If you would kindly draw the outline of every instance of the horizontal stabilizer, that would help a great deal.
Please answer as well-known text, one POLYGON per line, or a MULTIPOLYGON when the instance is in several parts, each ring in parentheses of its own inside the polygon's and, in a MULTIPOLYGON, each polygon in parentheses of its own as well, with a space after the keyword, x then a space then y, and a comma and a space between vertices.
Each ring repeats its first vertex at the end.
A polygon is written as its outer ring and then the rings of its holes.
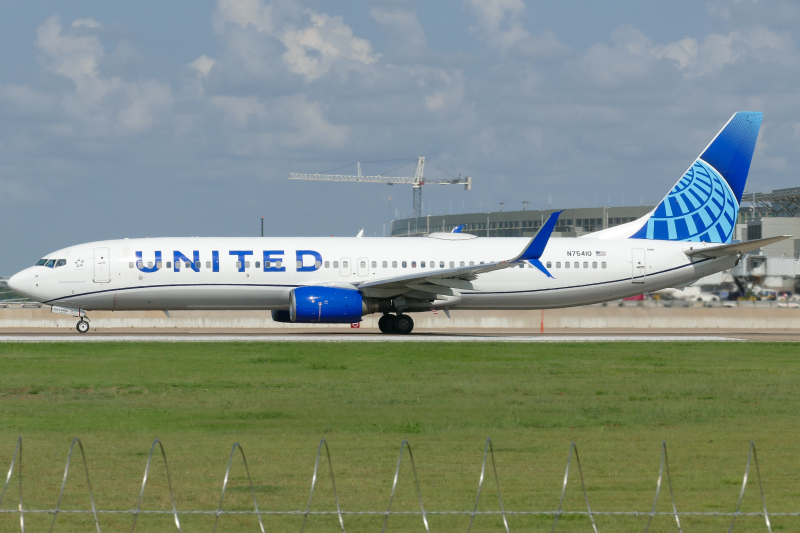
POLYGON ((778 242, 793 237, 789 235, 780 236, 748 241, 737 243, 711 247, 685 250, 685 254, 690 257, 716 258, 721 257, 742 254, 758 249, 764 246, 778 242))

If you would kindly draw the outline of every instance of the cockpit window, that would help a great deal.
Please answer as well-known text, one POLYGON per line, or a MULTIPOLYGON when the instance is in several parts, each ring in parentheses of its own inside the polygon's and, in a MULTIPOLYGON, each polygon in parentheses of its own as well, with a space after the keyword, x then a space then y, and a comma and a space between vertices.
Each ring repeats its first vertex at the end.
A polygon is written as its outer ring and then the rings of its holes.
POLYGON ((66 260, 64 259, 58 259, 55 265, 55 267, 60 267, 66 265, 66 260))
POLYGON ((40 259, 36 264, 36 266, 42 266, 46 264, 47 260, 48 259, 40 259))
POLYGON ((45 264, 44 266, 51 268, 53 268, 55 264, 56 260, 48 260, 45 264))

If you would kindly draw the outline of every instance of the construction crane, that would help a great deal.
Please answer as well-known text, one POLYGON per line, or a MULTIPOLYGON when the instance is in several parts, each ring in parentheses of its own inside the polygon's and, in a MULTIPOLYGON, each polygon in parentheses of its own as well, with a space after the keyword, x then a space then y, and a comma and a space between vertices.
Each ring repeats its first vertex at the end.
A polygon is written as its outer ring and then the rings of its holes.
POLYGON ((464 185, 465 190, 471 190, 471 177, 462 178, 459 174, 458 178, 426 181, 424 177, 425 157, 418 157, 414 177, 397 177, 380 174, 372 176, 364 176, 361 171, 361 163, 357 162, 357 175, 312 174, 290 173, 289 180, 329 181, 348 182, 385 183, 390 185, 397 184, 411 184, 413 193, 413 204, 414 216, 419 219, 422 215, 422 185, 464 185))

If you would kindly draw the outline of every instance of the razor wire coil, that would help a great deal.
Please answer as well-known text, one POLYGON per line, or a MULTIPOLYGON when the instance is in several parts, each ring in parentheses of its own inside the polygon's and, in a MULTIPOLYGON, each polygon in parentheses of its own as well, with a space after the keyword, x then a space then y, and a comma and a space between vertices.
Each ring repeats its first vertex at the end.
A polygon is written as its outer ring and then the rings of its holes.
POLYGON ((97 533, 102 533, 98 515, 133 515, 131 533, 135 532, 139 515, 171 515, 178 533, 182 531, 180 515, 207 515, 215 517, 212 533, 216 531, 220 517, 224 515, 256 515, 261 533, 266 533, 262 516, 303 516, 300 532, 304 531, 309 516, 337 516, 339 528, 346 533, 344 516, 384 516, 382 533, 386 531, 390 516, 420 516, 425 532, 430 533, 429 516, 470 516, 467 533, 471 531, 476 516, 501 516, 505 533, 511 533, 507 516, 549 516, 553 518, 551 532, 555 532, 561 516, 587 516, 595 533, 600 533, 595 520, 595 516, 623 516, 648 519, 643 532, 647 533, 655 516, 668 516, 674 519, 679 532, 684 533, 680 517, 722 517, 731 519, 728 533, 732 532, 738 517, 763 517, 767 532, 772 533, 771 517, 800 517, 800 512, 768 512, 754 441, 750 441, 747 460, 735 512, 706 511, 678 511, 674 497, 668 461, 666 441, 662 441, 661 458, 653 504, 650 511, 600 511, 591 509, 576 443, 571 442, 557 510, 543 511, 513 511, 504 508, 491 439, 487 438, 485 446, 474 507, 470 510, 434 511, 425 508, 410 442, 404 439, 401 444, 387 509, 383 511, 349 511, 341 509, 335 483, 331 454, 326 440, 322 438, 318 447, 306 510, 263 510, 259 509, 244 450, 238 442, 233 444, 224 477, 218 507, 214 510, 178 510, 175 499, 166 453, 162 442, 157 438, 151 446, 136 507, 132 509, 98 509, 95 503, 84 446, 79 438, 73 439, 68 452, 58 499, 54 509, 28 509, 24 508, 22 474, 22 436, 17 441, 5 482, 0 493, 0 515, 19 514, 20 533, 25 533, 25 515, 52 514, 51 533, 60 514, 92 515, 97 533), (160 457, 164 465, 172 510, 147 510, 141 508, 151 466, 157 447, 160 454, 155 454, 156 459, 160 457), (80 455, 91 505, 91 509, 60 509, 68 478, 76 443, 80 455), (237 450, 244 466, 248 485, 253 501, 253 510, 224 510, 223 506, 231 470, 237 450), (409 458, 416 492, 420 507, 419 511, 393 511, 392 507, 400 475, 400 469, 405 453, 409 458), (311 507, 321 468, 327 465, 337 510, 312 511, 311 507), (573 461, 573 455, 586 507, 586 511, 566 511, 563 506, 573 461), (494 479, 500 511, 478 511, 489 461, 494 479), (755 465, 755 474, 761 500, 762 511, 742 512, 741 507, 750 476, 751 465, 755 465), (19 499, 17 509, 3 509, 2 505, 15 471, 18 477, 19 499), (656 511, 665 476, 672 511, 656 511))

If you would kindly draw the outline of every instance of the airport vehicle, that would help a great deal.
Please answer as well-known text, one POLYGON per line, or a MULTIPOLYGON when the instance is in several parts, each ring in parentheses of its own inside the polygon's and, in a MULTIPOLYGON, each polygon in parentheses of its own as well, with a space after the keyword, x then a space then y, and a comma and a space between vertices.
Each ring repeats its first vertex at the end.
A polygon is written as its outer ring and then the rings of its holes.
POLYGON ((481 238, 460 232, 434 233, 422 238, 163 238, 111 240, 78 245, 52 252, 35 265, 14 275, 8 282, 13 291, 53 307, 53 311, 78 317, 77 331, 88 332, 87 310, 207 310, 252 309, 271 310, 275 321, 299 323, 358 323, 365 314, 382 313, 378 326, 385 333, 409 334, 414 327, 410 313, 442 309, 449 315, 449 310, 536 309, 566 307, 602 302, 666 288, 686 286, 698 279, 734 266, 743 254, 788 236, 736 243, 731 240, 762 118, 759 112, 736 112, 653 211, 639 220, 577 238, 550 238, 559 214, 554 212, 533 238, 481 238))

